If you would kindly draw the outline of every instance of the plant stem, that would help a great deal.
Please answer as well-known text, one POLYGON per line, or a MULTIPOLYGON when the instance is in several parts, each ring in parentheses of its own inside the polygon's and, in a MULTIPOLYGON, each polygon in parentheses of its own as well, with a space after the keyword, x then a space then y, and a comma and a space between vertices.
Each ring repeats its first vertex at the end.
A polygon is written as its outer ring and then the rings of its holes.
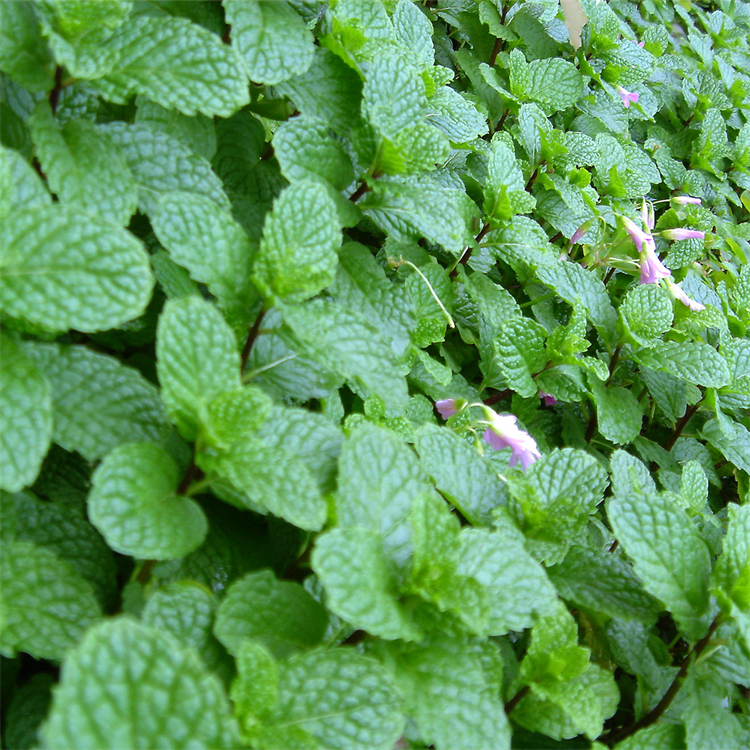
POLYGON ((679 691, 687 674, 690 665, 693 661, 692 657, 698 658, 705 649, 714 633, 720 623, 720 615, 717 615, 709 627, 708 631, 704 637, 700 639, 682 661, 678 673, 664 695, 656 706, 639 720, 630 726, 612 734, 608 739, 608 744, 613 745, 634 734, 638 731, 655 723, 664 714, 679 691))
POLYGON ((349 198, 350 202, 355 202, 366 193, 370 189, 367 183, 363 181, 355 191, 349 198))
POLYGON ((621 349, 621 345, 618 345, 615 349, 611 358, 609 365, 609 375, 605 383, 605 386, 609 384, 613 376, 616 367, 619 360, 621 349))
MULTIPOLYGON (((449 276, 452 279, 456 277, 458 265, 466 265, 472 254, 473 248, 470 247, 465 250, 463 254, 452 270, 450 271, 449 276)), ((489 222, 485 222, 482 228, 476 236, 475 241, 478 245, 485 236, 491 229, 489 222)))
POLYGON ((499 402, 505 398, 513 392, 510 388, 507 388, 494 394, 483 400, 484 404, 489 406, 499 402))
POLYGON ((192 458, 184 475, 177 488, 177 495, 184 495, 188 489, 193 480, 199 478, 200 470, 195 463, 194 457, 192 458))
POLYGON ((510 715, 510 714, 520 702, 530 691, 530 686, 526 685, 519 690, 510 700, 505 707, 505 711, 506 715, 510 715))
POLYGON ((58 65, 56 68, 54 78, 54 86, 49 95, 49 102, 53 113, 55 115, 58 104, 61 91, 63 87, 62 83, 63 67, 58 65))
POLYGON ((261 308, 254 322, 250 328, 248 334, 241 356, 241 372, 244 371, 251 352, 252 347, 257 337, 265 313, 265 309, 261 308))
POLYGON ((685 413, 677 422, 674 430, 672 434, 665 444, 665 450, 670 451, 683 431, 688 422, 697 411, 699 407, 700 403, 698 403, 687 407, 685 413))

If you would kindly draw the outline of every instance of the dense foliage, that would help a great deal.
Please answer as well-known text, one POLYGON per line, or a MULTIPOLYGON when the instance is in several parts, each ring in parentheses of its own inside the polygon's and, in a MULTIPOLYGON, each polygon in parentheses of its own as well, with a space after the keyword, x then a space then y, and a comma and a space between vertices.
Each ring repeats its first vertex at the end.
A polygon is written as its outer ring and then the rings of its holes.
POLYGON ((750 2, 582 2, 588 21, 574 50, 557 0, 222 0, 38 0, 0 3, 0 220, 2 575, 2 746, 12 748, 177 748, 502 750, 509 748, 740 748, 750 741, 750 2))

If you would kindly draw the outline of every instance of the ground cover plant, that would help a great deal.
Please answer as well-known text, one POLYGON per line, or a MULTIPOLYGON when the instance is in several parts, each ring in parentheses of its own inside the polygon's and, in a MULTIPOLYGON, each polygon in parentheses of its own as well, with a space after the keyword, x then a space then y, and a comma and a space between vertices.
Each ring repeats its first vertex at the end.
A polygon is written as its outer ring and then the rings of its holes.
POLYGON ((2 610, 1 614, 3 748, 177 748, 502 750, 508 748, 738 748, 750 745, 750 3, 581 2, 588 19, 574 49, 557 0, 225 0, 219 2, 39 0, 0 3, 0 209, 2 610))

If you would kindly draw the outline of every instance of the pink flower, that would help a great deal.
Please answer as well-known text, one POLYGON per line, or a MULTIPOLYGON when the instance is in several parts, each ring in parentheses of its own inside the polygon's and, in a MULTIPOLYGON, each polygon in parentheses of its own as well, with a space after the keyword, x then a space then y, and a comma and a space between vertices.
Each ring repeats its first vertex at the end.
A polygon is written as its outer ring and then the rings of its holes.
POLYGON ((543 401, 546 406, 552 406, 557 403, 557 399, 553 396, 543 391, 539 391, 539 396, 543 401))
POLYGON ((455 399, 446 399, 442 400, 439 400, 434 404, 442 419, 446 420, 458 413, 458 407, 455 399))
POLYGON ((650 242, 653 243, 653 238, 651 234, 639 228, 632 220, 625 216, 619 216, 622 222, 626 231, 633 241, 639 252, 642 252, 644 243, 650 242))
POLYGON ((700 239, 704 239, 705 233, 701 231, 682 228, 674 228, 676 229, 665 230, 660 232, 661 236, 671 240, 700 239))
POLYGON ((645 46, 645 41, 640 41, 642 42, 638 42, 638 46, 642 48, 645 46))
POLYGON ((661 262, 656 252, 653 239, 649 237, 644 243, 644 247, 641 252, 640 265, 640 284, 656 283, 659 279, 669 277, 672 273, 661 262))
POLYGON ((674 283, 668 283, 667 284, 669 290, 674 297, 693 311, 698 311, 705 310, 705 306, 689 297, 680 286, 674 283))
POLYGON ((514 466, 520 461, 524 471, 534 462, 541 457, 535 440, 526 432, 517 427, 517 418, 513 415, 499 415, 488 410, 488 414, 490 425, 483 435, 486 442, 495 450, 501 450, 505 448, 511 448, 512 454, 510 461, 510 467, 514 466))
POLYGON ((655 218, 653 204, 647 203, 644 198, 641 209, 640 215, 643 222, 645 226, 647 226, 649 230, 653 229, 655 221, 655 218))
POLYGON ((639 99, 639 94, 635 92, 630 92, 621 86, 617 86, 617 90, 622 100, 625 107, 628 108, 631 102, 637 103, 639 99))
POLYGON ((591 227, 593 223, 594 219, 589 219, 582 224, 573 234, 570 239, 570 244, 571 246, 579 242, 591 227))
POLYGON ((682 206, 690 204, 695 205, 701 205, 701 199, 699 198, 688 196, 674 196, 669 200, 674 204, 678 206, 682 206))

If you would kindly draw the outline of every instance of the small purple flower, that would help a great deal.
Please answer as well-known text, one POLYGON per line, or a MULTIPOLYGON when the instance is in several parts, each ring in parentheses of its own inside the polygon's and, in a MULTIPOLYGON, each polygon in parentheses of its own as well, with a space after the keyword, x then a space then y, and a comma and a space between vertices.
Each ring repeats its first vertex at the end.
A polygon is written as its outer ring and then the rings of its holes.
POLYGON ((434 404, 442 419, 446 420, 458 413, 458 408, 456 403, 456 399, 446 399, 442 400, 439 400, 434 404))
POLYGON ((645 41, 640 41, 642 42, 638 42, 638 46, 642 48, 645 46, 645 41))
POLYGON ((539 391, 539 396, 543 401, 545 406, 552 406, 557 403, 557 399, 553 396, 543 391, 539 391))
POLYGON ((617 86, 617 90, 622 100, 625 107, 628 108, 631 102, 637 103, 639 99, 639 94, 635 92, 630 92, 621 86, 617 86))
POLYGON ((675 196, 670 199, 672 203, 678 206, 691 205, 701 205, 701 199, 699 198, 688 196, 675 196))
POLYGON ((535 440, 526 432, 517 427, 517 418, 513 415, 499 415, 491 412, 490 425, 483 435, 486 442, 495 450, 501 450, 507 447, 512 449, 512 454, 509 465, 514 466, 520 461, 524 471, 534 462, 541 457, 535 440))
POLYGON ((593 219, 589 219, 576 229, 570 239, 570 244, 571 246, 579 242, 588 231, 593 223, 593 219))
POLYGON ((656 283, 659 279, 669 277, 672 273, 661 262, 656 252, 653 239, 649 238, 644 244, 644 248, 641 253, 640 268, 640 284, 656 283))
POLYGON ((653 243, 653 239, 651 234, 639 228, 632 220, 625 216, 619 216, 622 222, 626 231, 636 246, 639 252, 642 252, 644 244, 649 242, 653 243))
POLYGON ((674 297, 693 311, 698 311, 705 310, 705 306, 689 297, 681 287, 674 283, 668 283, 668 287, 670 292, 674 297))
POLYGON ((671 240, 702 239, 704 239, 705 235, 703 231, 681 228, 674 229, 666 230, 660 232, 661 236, 671 240))

